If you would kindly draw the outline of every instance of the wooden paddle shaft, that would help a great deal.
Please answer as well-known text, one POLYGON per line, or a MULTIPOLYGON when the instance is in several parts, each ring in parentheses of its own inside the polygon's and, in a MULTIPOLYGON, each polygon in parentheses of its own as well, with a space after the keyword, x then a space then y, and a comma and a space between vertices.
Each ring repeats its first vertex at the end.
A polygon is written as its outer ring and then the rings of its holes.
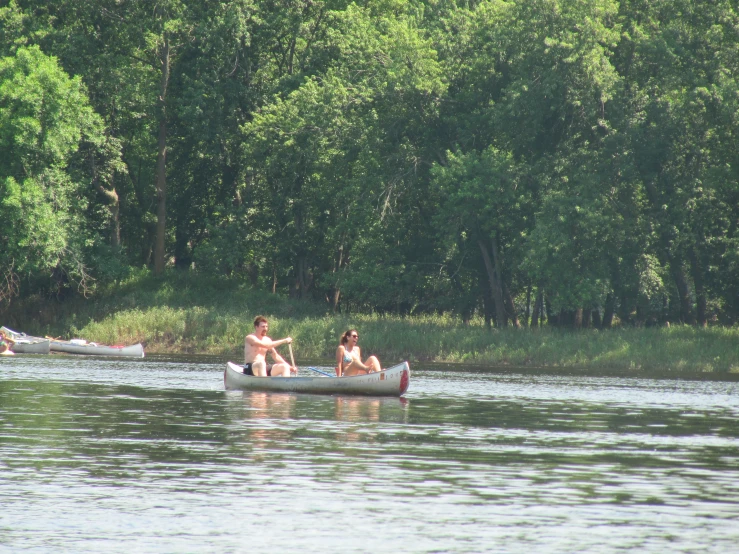
POLYGON ((297 374, 297 368, 294 360, 292 347, 290 343, 288 343, 291 360, 292 367, 294 367, 296 371, 296 376, 297 374))

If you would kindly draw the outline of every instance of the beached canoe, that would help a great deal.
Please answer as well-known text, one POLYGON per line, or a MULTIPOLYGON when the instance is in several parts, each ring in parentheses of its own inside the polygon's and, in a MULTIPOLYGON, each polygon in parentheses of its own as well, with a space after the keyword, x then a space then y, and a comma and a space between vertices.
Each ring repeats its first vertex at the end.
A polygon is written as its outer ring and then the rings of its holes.
POLYGON ((25 339, 20 339, 15 341, 11 348, 15 353, 34 354, 50 354, 50 341, 46 339, 35 339, 31 340, 25 339))
POLYGON ((13 352, 17 353, 40 354, 49 354, 50 350, 50 340, 41 338, 28 336, 24 333, 17 332, 3 326, 0 330, 4 331, 6 335, 15 341, 11 348, 13 352))
POLYGON ((145 355, 142 344, 126 345, 104 345, 86 341, 81 339, 73 339, 68 341, 60 340, 50 340, 50 348, 52 352, 59 352, 84 355, 107 356, 132 357, 143 358, 145 355))
POLYGON ((407 361, 379 372, 342 378, 302 376, 294 377, 256 377, 243 374, 243 368, 228 361, 224 374, 224 385, 227 390, 243 390, 293 392, 324 394, 379 396, 401 396, 408 390, 411 371, 407 361))
POLYGON ((142 358, 145 356, 143 347, 140 343, 133 345, 116 345, 112 346, 99 344, 80 339, 65 340, 37 337, 14 331, 5 327, 0 327, 5 332, 17 343, 11 349, 18 353, 40 353, 59 352, 86 355, 132 357, 142 358))

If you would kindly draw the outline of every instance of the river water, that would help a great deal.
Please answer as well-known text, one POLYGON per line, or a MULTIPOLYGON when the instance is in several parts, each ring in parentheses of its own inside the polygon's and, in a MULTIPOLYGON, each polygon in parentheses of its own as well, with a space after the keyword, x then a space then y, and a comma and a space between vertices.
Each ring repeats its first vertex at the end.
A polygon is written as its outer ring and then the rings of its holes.
POLYGON ((224 391, 222 360, 152 357, 142 360, 20 355, 0 360, 0 552, 264 552, 268 551, 341 552, 736 552, 739 548, 739 383, 732 381, 547 374, 539 372, 415 367, 406 398, 361 398, 224 391))

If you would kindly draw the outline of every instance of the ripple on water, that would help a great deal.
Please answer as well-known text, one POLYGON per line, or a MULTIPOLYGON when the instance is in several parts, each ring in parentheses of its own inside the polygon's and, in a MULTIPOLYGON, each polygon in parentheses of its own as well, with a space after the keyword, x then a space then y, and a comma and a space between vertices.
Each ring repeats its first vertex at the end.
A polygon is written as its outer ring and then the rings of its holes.
POLYGON ((416 371, 406 400, 331 397, 222 391, 222 364, 90 360, 71 357, 19 357, 0 366, 0 547, 13 551, 120 552, 286 550, 351 552, 384 551, 612 552, 631 549, 648 552, 730 551, 735 546, 739 469, 739 397, 736 383, 452 372, 416 371))

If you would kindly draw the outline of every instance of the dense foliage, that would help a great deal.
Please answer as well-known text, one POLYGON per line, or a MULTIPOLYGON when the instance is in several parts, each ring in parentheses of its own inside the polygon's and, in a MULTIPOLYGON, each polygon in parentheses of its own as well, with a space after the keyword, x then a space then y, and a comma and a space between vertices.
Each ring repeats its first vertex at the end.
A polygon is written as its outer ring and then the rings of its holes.
POLYGON ((736 323, 739 319, 739 15, 734 2, 571 0, 367 0, 356 3, 343 0, 7 0, 0 3, 0 273, 0 301, 40 290, 47 292, 123 278, 130 268, 146 266, 161 274, 167 267, 241 278, 258 287, 323 300, 336 309, 388 313, 450 313, 467 322, 476 314, 499 326, 548 324, 609 327, 613 322, 651 324, 667 321, 736 323))

